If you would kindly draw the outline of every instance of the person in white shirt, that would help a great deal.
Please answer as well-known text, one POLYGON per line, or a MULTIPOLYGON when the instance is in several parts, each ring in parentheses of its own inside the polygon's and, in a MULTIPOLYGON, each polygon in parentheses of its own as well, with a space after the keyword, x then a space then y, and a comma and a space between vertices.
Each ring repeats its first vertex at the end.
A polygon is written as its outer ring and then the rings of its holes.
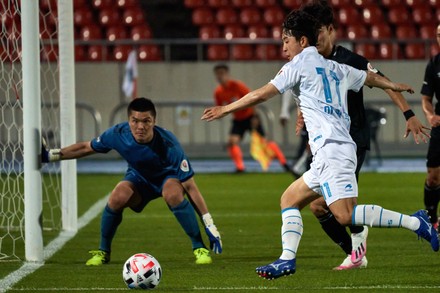
MULTIPOLYGON (((206 108, 201 119, 208 121, 219 119, 235 111, 264 102, 273 97, 288 90, 293 92, 309 133, 309 142, 314 159, 310 169, 300 178, 295 181, 286 189, 281 198, 282 220, 282 255, 274 262, 257 268, 256 272, 261 278, 272 279, 292 274, 296 271, 296 254, 303 231, 303 225, 300 210, 318 197, 323 196, 332 213, 341 225, 369 225, 373 227, 402 227, 412 231, 429 242, 434 251, 439 251, 439 240, 437 234, 430 223, 426 211, 421 210, 410 216, 389 210, 370 204, 357 205, 358 188, 355 175, 356 161, 356 146, 349 133, 350 119, 348 114, 346 96, 349 89, 357 91, 364 85, 402 92, 414 92, 412 88, 406 84, 394 83, 372 72, 359 70, 349 66, 324 59, 315 48, 319 27, 315 18, 301 10, 294 10, 286 18, 283 25, 283 51, 290 61, 282 68, 274 79, 262 87, 249 93, 241 99, 228 105, 206 108)), ((429 136, 422 127, 416 135, 429 136)), ((361 260, 363 255, 353 255, 353 262, 361 260)))

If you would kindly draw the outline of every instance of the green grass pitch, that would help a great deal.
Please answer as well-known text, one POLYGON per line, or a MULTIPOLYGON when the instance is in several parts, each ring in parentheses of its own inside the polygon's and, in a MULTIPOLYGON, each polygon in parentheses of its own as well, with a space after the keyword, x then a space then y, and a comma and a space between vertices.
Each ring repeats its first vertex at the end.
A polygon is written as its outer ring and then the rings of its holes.
MULTIPOLYGON (((433 252, 427 241, 418 241, 415 234, 404 229, 370 229, 367 255, 369 262, 368 269, 338 272, 331 269, 344 259, 342 251, 325 236, 318 223, 307 208, 303 210, 304 234, 298 251, 297 271, 294 275, 272 281, 263 280, 256 275, 255 267, 275 260, 281 254, 279 198, 282 192, 292 182, 288 174, 208 174, 196 175, 196 180, 204 195, 217 226, 221 232, 224 248, 223 255, 214 255, 213 265, 195 266, 189 240, 163 201, 159 199, 151 202, 140 215, 126 209, 123 221, 114 240, 111 264, 100 267, 87 267, 83 265, 89 256, 87 251, 98 248, 100 217, 96 218, 83 229, 41 268, 15 285, 12 290, 47 292, 57 289, 65 291, 111 291, 124 290, 125 286, 122 280, 122 265, 128 257, 137 252, 148 252, 158 259, 163 269, 163 278, 156 291, 178 292, 183 291, 210 292, 222 291, 243 292, 267 290, 304 292, 313 291, 345 291, 349 289, 365 291, 405 291, 426 289, 431 292, 439 289, 440 255, 433 252)), ((411 213, 422 208, 422 191, 424 174, 368 174, 361 174, 359 203, 373 203, 405 213, 411 213)), ((79 175, 79 214, 83 213, 96 201, 111 190, 121 176, 99 175, 79 175)), ((19 265, 18 263, 0 263, 0 278, 19 265)))

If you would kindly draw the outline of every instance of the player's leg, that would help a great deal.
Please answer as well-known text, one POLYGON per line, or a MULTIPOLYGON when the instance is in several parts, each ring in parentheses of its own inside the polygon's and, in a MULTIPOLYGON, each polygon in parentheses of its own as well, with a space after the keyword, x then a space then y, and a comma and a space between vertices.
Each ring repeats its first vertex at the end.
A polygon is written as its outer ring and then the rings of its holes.
POLYGON ((101 219, 101 235, 99 249, 90 251, 92 257, 85 264, 89 266, 95 266, 104 264, 110 262, 111 245, 117 229, 122 220, 122 214, 125 207, 137 205, 142 201, 141 197, 137 191, 135 186, 132 182, 124 180, 118 183, 111 193, 108 202, 103 211, 101 219))
POLYGON ((243 135, 245 131, 243 125, 243 121, 232 120, 232 126, 228 140, 228 144, 227 146, 229 154, 231 158, 235 165, 237 173, 244 172, 245 168, 242 152, 239 144, 243 135))
POLYGON ((205 227, 205 230, 210 240, 210 248, 216 253, 222 253, 222 245, 221 238, 216 226, 210 213, 209 213, 207 205, 193 177, 181 183, 189 199, 202 220, 205 227))
POLYGON ((300 210, 319 196, 316 192, 309 188, 302 177, 301 177, 290 185, 283 194, 281 198, 282 220, 281 239, 282 237, 282 253, 278 260, 270 264, 258 267, 256 269, 257 274, 261 277, 268 279, 278 278, 282 276, 286 276, 294 273, 296 269, 296 254, 303 231, 303 224, 300 210))
POLYGON ((209 255, 209 252, 204 245, 194 209, 190 202, 184 197, 184 189, 180 181, 174 178, 170 178, 165 181, 162 190, 162 196, 179 223, 192 242, 192 247, 196 257, 196 263, 200 264, 211 263, 212 261, 209 255), (203 261, 198 261, 200 257, 203 261))
POLYGON ((424 187, 424 203, 430 217, 431 222, 438 230, 438 204, 440 200, 440 127, 432 128, 431 135, 427 156, 427 175, 424 187))

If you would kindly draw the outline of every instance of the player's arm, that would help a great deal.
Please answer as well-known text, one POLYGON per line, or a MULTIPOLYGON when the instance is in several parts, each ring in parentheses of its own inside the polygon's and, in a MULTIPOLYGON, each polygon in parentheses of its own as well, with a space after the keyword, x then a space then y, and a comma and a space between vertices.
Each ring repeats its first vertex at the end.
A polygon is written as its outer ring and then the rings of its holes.
POLYGON ((426 118, 428 122, 432 127, 436 127, 440 126, 440 115, 436 115, 434 109, 433 102, 433 98, 432 96, 422 95, 422 108, 426 118))
POLYGON ((398 92, 405 92, 414 93, 414 91, 411 86, 401 83, 396 83, 389 80, 377 74, 367 70, 366 72, 367 74, 366 80, 365 80, 364 84, 371 87, 376 87, 384 89, 389 89, 398 92))
POLYGON ((292 97, 290 92, 286 91, 286 92, 282 94, 282 98, 280 116, 280 124, 284 127, 285 127, 290 119, 290 106, 292 97))
POLYGON ((276 87, 270 83, 260 88, 249 93, 240 99, 230 104, 223 106, 218 106, 205 109, 201 119, 208 121, 212 121, 223 117, 233 112, 247 108, 258 104, 266 101, 271 98, 280 93, 276 87))
POLYGON ((91 146, 91 142, 85 141, 87 142, 80 142, 76 143, 64 148, 60 149, 46 149, 46 147, 43 143, 42 152, 42 162, 52 162, 56 161, 63 160, 75 159, 87 156, 96 153, 91 146))

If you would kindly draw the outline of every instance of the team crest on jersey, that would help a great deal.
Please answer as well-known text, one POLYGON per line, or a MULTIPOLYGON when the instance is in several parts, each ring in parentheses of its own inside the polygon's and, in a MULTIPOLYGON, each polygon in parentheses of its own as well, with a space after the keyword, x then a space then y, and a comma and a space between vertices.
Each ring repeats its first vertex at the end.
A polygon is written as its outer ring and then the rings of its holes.
POLYGON ((181 162, 180 169, 184 172, 188 172, 189 170, 189 165, 187 160, 185 159, 181 162))

